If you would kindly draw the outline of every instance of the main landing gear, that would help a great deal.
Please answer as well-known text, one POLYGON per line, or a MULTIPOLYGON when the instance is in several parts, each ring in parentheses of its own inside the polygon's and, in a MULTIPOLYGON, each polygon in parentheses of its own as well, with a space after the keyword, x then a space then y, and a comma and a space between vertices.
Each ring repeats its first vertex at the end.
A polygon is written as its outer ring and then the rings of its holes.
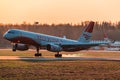
POLYGON ((55 57, 57 58, 61 58, 62 56, 62 55, 61 53, 60 55, 58 51, 56 55, 55 53, 55 57))
POLYGON ((43 55, 40 53, 39 52, 39 48, 38 46, 36 50, 37 52, 36 54, 35 52, 35 57, 38 57, 43 55))
MULTIPOLYGON (((35 57, 38 57, 43 55, 40 53, 39 52, 39 47, 36 48, 37 53, 35 53, 35 57)), ((55 53, 55 57, 57 58, 61 58, 62 56, 62 54, 58 54, 60 53, 58 51, 56 55, 55 53)))

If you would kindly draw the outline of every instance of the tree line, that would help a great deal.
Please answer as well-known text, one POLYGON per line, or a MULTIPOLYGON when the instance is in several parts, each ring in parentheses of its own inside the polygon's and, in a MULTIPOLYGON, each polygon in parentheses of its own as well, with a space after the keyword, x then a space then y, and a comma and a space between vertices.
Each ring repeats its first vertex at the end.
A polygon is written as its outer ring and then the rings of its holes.
MULTIPOLYGON (((35 32, 40 33, 51 35, 61 37, 65 36, 70 39, 74 39, 77 40, 80 36, 85 27, 89 24, 89 21, 84 21, 86 22, 82 22, 79 24, 54 24, 48 25, 50 24, 29 24, 25 23, 21 24, 2 24, 1 22, 0 27, 0 48, 9 48, 11 44, 10 43, 10 42, 4 39, 3 36, 3 35, 7 30, 12 29, 19 29, 24 30, 31 31, 35 32)), ((116 40, 120 40, 119 33, 120 35, 120 22, 113 23, 109 22, 95 22, 94 31, 93 30, 93 35, 92 39, 95 40, 103 40, 104 36, 104 32, 107 33, 108 37, 111 39, 116 40)))

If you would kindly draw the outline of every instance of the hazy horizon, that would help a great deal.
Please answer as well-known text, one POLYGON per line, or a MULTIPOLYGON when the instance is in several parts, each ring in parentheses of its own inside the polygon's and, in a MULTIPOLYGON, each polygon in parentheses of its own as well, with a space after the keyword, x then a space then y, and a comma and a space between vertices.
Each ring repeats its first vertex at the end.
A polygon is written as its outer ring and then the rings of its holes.
POLYGON ((23 21, 27 22, 28 23, 33 23, 36 21, 38 21, 40 23, 45 23, 50 24, 55 23, 53 24, 66 23, 71 23, 76 24, 81 22, 82 21, 96 21, 103 22, 101 21, 115 22, 120 21, 120 10, 119 12, 120 4, 120 0, 0 0, 0 23, 12 23, 14 24, 18 23, 23 23, 23 21))

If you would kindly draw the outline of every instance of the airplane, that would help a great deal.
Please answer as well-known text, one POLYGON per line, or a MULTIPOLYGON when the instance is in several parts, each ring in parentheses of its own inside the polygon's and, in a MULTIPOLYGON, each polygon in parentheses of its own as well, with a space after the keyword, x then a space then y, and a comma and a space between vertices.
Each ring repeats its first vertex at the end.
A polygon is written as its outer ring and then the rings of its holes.
POLYGON ((104 41, 108 42, 110 44, 104 44, 100 46, 96 46, 91 49, 95 50, 101 50, 114 51, 120 51, 120 41, 116 41, 109 38, 107 34, 104 32, 104 41))
POLYGON ((111 42, 111 43, 103 47, 106 47, 107 46, 106 50, 115 51, 120 51, 120 41, 111 40, 105 32, 104 33, 104 40, 110 42, 111 42))
POLYGON ((38 51, 41 49, 45 49, 52 52, 56 52, 55 57, 61 58, 62 56, 62 54, 58 53, 62 51, 71 52, 77 51, 84 50, 88 49, 93 46, 97 46, 103 44, 108 44, 108 42, 95 42, 91 41, 92 34, 94 26, 94 22, 92 20, 87 27, 86 27, 82 33, 82 34, 78 40, 74 40, 65 38, 59 37, 43 34, 27 31, 16 29, 11 29, 6 32, 3 36, 3 37, 13 43, 13 47, 12 50, 14 51, 18 50, 25 51, 23 50, 28 50, 30 45, 35 46, 36 50, 37 53, 35 53, 35 57, 38 57, 43 55, 38 51))

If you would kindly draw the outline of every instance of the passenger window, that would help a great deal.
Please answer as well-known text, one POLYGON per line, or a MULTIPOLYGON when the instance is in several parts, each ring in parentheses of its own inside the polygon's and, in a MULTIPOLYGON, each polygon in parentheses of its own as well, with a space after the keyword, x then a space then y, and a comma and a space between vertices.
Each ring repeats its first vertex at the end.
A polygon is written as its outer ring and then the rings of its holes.
POLYGON ((12 31, 10 31, 7 33, 14 34, 14 32, 12 31))

